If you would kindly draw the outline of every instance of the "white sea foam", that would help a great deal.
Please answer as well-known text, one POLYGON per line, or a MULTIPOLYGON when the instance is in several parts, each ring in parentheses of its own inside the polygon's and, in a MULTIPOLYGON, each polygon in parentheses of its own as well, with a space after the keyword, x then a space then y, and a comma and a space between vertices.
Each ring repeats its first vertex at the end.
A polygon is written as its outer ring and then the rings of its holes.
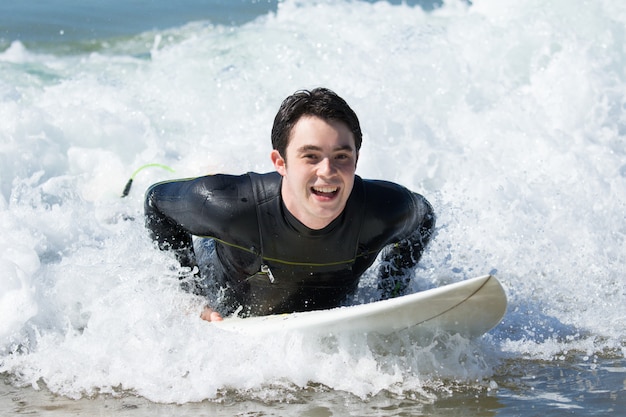
POLYGON ((577 349, 591 356, 607 350, 623 352, 625 319, 626 151, 624 28, 626 7, 618 2, 563 2, 475 0, 472 6, 451 0, 431 14, 405 5, 352 2, 307 2, 286 0, 276 12, 236 28, 200 23, 105 44, 94 52, 72 55, 34 53, 16 41, 0 55, 0 315, 0 369, 29 385, 44 382, 54 391, 75 397, 86 394, 130 390, 158 402, 198 401, 232 389, 264 399, 313 382, 366 397, 379 391, 418 392, 425 397, 444 380, 488 381, 499 358, 516 355, 550 359, 577 349), (299 335, 245 340, 222 333, 197 319, 201 300, 178 290, 174 260, 152 246, 142 225, 142 193, 151 182, 217 172, 269 171, 269 130, 280 101, 295 89, 328 86, 346 98, 360 116, 365 136, 357 173, 399 182, 431 199, 438 214, 438 232, 418 269, 414 289, 422 289, 494 271, 506 287, 511 307, 502 325, 482 339, 439 338, 426 347, 413 348, 408 340, 382 341, 370 338, 313 342, 299 335), (154 168, 138 175, 129 198, 119 199, 125 181, 138 166, 156 161, 177 169, 175 174, 154 168))

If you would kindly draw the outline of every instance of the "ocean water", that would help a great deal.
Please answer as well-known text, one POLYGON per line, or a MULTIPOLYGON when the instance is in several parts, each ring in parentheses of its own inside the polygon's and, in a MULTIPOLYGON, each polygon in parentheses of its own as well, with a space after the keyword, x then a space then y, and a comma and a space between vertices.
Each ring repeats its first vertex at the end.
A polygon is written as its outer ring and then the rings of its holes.
MULTIPOLYGON (((263 415, 324 416, 459 415, 498 416, 623 415, 626 404, 626 3, 608 0, 586 1, 494 0, 409 2, 361 1, 111 1, 33 0, 0 4, 0 409, 3 415, 263 415), (221 172, 269 171, 271 121, 283 98, 300 88, 331 87, 350 102, 360 118, 365 137, 357 171, 363 177, 393 180, 427 196, 438 214, 437 233, 415 273, 411 289, 417 291, 488 273, 496 274, 506 288, 510 306, 501 325, 477 340, 442 334, 419 346, 404 333, 390 338, 356 335, 323 340, 300 334, 245 339, 217 330, 197 318, 203 301, 180 290, 176 262, 150 242, 142 222, 143 191, 155 181, 221 172), (126 180, 144 164, 166 164, 176 172, 154 167, 138 172, 129 197, 120 198, 126 180)), ((367 302, 374 280, 367 274, 359 291, 359 302, 367 302)))

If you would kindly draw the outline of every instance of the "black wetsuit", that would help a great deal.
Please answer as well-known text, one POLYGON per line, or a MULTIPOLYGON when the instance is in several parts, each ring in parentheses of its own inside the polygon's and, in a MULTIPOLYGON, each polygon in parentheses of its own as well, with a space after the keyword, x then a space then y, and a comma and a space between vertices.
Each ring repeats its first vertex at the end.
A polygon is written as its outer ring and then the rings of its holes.
POLYGON ((416 264, 434 229, 434 215, 430 204, 421 196, 393 183, 382 181, 363 180, 356 175, 353 190, 341 215, 323 229, 313 230, 303 225, 285 208, 280 194, 281 176, 276 172, 265 174, 250 173, 239 176, 215 175, 186 180, 155 184, 148 190, 145 203, 146 225, 161 248, 175 250, 183 265, 194 266, 192 235, 213 238, 216 243, 215 279, 230 286, 237 300, 245 309, 244 314, 259 315, 336 307, 349 295, 355 292, 361 275, 371 266, 379 253, 384 249, 379 275, 385 281, 416 264))

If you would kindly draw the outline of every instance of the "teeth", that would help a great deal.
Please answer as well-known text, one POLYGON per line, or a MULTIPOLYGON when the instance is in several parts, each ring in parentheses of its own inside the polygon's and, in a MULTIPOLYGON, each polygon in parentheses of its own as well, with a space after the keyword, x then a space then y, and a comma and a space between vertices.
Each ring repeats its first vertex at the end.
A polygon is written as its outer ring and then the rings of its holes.
POLYGON ((313 187, 313 188, 316 192, 325 193, 332 193, 337 191, 337 187, 326 187, 320 186, 322 187, 313 187))

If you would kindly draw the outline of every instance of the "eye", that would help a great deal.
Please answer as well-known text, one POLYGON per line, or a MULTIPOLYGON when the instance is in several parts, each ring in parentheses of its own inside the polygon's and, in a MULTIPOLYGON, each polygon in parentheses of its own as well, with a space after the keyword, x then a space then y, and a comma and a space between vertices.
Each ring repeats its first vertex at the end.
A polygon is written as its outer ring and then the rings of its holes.
POLYGON ((342 161, 350 160, 352 157, 352 155, 351 154, 341 153, 342 154, 337 154, 335 157, 335 159, 342 161))

